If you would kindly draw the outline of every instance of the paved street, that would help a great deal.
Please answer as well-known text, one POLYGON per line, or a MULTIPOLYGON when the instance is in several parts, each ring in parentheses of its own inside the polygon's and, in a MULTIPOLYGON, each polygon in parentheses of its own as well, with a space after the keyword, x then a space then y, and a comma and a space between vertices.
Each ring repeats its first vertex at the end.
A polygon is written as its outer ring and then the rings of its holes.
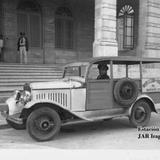
MULTIPOLYGON (((25 130, 19 131, 9 128, 0 128, 0 148, 5 148, 3 149, 10 148, 15 149, 30 148, 34 148, 38 149, 42 148, 49 149, 47 148, 60 149, 160 149, 160 139, 156 138, 150 138, 138 139, 138 135, 144 133, 158 135, 160 136, 160 131, 139 131, 135 128, 131 128, 129 122, 127 118, 121 118, 119 119, 115 119, 110 121, 106 121, 93 123, 85 124, 63 127, 60 133, 54 140, 47 142, 35 142, 28 134, 25 130)), ((160 115, 154 114, 153 112, 148 128, 153 128, 153 126, 160 129, 160 115)))

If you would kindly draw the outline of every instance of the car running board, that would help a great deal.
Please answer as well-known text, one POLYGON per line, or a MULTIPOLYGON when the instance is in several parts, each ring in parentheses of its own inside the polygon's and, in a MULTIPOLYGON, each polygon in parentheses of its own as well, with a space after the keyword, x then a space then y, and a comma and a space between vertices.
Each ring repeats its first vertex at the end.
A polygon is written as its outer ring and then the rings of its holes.
POLYGON ((81 111, 71 112, 75 115, 80 118, 84 120, 90 121, 94 121, 103 119, 107 119, 115 117, 128 116, 128 109, 124 108, 117 108, 119 109, 115 108, 117 109, 111 109, 101 110, 85 111, 81 111))

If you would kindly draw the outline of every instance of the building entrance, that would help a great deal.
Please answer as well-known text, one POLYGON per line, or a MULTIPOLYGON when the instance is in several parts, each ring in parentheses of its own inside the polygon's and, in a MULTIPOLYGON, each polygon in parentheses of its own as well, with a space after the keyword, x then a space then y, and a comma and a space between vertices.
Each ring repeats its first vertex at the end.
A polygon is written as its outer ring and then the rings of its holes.
POLYGON ((39 6, 39 5, 34 2, 30 1, 23 1, 18 5, 17 12, 17 34, 19 35, 20 32, 25 32, 25 33, 27 37, 29 42, 29 46, 30 60, 32 55, 32 52, 37 52, 42 54, 42 29, 41 10, 39 6))

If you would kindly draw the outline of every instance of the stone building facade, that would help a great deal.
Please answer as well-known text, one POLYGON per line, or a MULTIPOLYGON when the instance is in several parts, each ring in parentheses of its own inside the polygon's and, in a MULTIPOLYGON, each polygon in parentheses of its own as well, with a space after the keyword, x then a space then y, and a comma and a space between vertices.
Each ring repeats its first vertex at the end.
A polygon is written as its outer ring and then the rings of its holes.
POLYGON ((0 40, 3 36, 4 45, 1 54, 1 59, 6 63, 19 63, 19 55, 17 51, 17 40, 20 32, 25 32, 29 40, 29 54, 28 52, 29 63, 65 63, 70 61, 88 58, 94 56, 120 56, 124 55, 126 56, 149 57, 160 57, 160 2, 157 0, 81 0, 0 0, 0 40))

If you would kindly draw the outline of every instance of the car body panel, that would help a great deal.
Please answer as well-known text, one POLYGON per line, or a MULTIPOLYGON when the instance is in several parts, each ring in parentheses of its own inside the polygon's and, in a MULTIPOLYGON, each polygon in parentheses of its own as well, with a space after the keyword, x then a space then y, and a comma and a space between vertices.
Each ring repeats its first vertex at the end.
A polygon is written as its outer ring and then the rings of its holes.
POLYGON ((59 80, 48 82, 41 82, 31 83, 30 86, 33 90, 40 90, 44 89, 45 90, 50 89, 48 90, 57 89, 62 89, 60 88, 64 89, 71 88, 76 88, 81 87, 81 83, 77 81, 74 81, 70 79, 59 79, 59 80))
POLYGON ((109 109, 113 108, 112 97, 113 97, 112 94, 112 81, 110 80, 92 80, 87 82, 87 101, 86 110, 100 110, 109 109))
POLYGON ((77 111, 85 111, 86 109, 86 88, 80 88, 78 89, 71 89, 71 100, 72 98, 71 103, 72 103, 71 106, 71 110, 72 112, 77 111))
POLYGON ((8 107, 8 111, 9 113, 7 114, 11 115, 14 115, 21 112, 24 107, 25 106, 21 103, 17 103, 17 101, 16 101, 14 96, 13 96, 9 98, 8 98, 6 102, 6 103, 8 107))
POLYGON ((32 101, 29 102, 23 107, 27 109, 30 108, 37 103, 44 103, 44 102, 48 103, 52 103, 56 105, 65 109, 70 110, 71 108, 71 90, 69 89, 53 89, 49 90, 50 89, 46 90, 32 90, 33 98, 32 96, 32 101))
POLYGON ((76 89, 71 89, 47 90, 34 90, 32 91, 34 96, 32 101, 27 103, 24 107, 24 108, 28 109, 30 108, 37 103, 50 103, 55 104, 55 105, 68 110, 73 111, 83 111, 85 110, 86 94, 86 89, 84 88, 78 88, 76 89), (72 101, 70 100, 73 99, 72 101))

